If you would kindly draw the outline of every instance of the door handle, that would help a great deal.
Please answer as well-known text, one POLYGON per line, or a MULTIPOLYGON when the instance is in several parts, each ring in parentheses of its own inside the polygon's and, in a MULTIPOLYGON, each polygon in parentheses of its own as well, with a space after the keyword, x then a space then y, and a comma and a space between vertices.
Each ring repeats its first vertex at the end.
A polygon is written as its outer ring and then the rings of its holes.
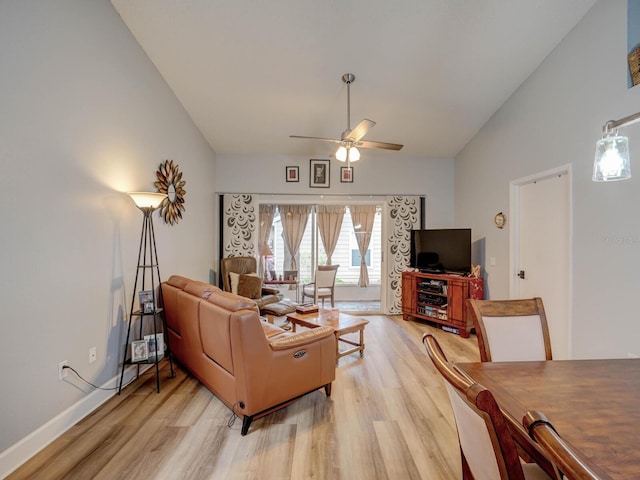
POLYGON ((518 274, 516 275, 521 279, 525 279, 525 272, 524 270, 520 270, 518 274))

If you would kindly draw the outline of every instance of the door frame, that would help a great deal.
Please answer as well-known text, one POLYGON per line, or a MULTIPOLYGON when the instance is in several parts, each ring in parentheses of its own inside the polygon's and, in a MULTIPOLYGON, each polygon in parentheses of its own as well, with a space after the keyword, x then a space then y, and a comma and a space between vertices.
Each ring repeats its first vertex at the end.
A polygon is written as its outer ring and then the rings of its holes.
POLYGON ((569 265, 567 274, 568 282, 568 302, 567 306, 568 318, 568 356, 572 358, 572 341, 573 305, 573 195, 572 168, 571 164, 566 164, 557 167, 510 181, 510 196, 509 209, 511 218, 509 232, 510 251, 509 256, 509 298, 519 298, 519 284, 517 275, 520 268, 519 262, 520 248, 520 188, 526 185, 560 175, 568 175, 568 216, 569 220, 567 224, 569 265))

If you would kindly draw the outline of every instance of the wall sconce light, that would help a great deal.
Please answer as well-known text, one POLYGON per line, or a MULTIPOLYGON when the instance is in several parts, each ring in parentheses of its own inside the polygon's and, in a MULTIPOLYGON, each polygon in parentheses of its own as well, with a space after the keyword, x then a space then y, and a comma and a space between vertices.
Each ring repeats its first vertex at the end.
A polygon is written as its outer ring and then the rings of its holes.
POLYGON ((597 142, 594 163, 592 181, 597 182, 624 180, 631 177, 628 138, 625 136, 618 135, 617 129, 640 121, 640 112, 626 117, 619 120, 611 120, 605 123, 603 127, 604 136, 597 142))

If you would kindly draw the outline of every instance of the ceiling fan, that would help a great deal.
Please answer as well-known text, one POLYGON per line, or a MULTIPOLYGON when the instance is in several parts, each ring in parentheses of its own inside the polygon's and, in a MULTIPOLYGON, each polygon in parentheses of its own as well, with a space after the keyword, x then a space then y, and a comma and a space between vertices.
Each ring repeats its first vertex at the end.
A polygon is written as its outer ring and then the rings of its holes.
POLYGON ((339 161, 354 162, 360 158, 360 153, 356 147, 367 148, 377 148, 391 150, 400 150, 404 145, 391 143, 374 141, 361 140, 376 123, 372 120, 366 119, 361 120, 352 130, 350 127, 350 86, 355 80, 355 75, 347 73, 342 76, 342 81, 347 84, 347 129, 342 132, 340 140, 334 139, 317 137, 290 135, 291 138, 309 139, 335 143, 340 145, 335 155, 339 161))

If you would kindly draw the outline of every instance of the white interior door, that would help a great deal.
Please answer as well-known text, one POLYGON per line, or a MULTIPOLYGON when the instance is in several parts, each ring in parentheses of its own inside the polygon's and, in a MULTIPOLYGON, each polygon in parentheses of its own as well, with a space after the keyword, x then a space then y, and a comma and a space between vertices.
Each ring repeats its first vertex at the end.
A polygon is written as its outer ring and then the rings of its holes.
POLYGON ((515 234, 515 248, 512 290, 512 297, 517 298, 542 297, 548 321, 554 359, 568 359, 571 354, 570 321, 570 281, 571 247, 570 169, 565 167, 557 171, 548 172, 512 183, 512 200, 515 200, 514 221, 512 233, 515 234))

